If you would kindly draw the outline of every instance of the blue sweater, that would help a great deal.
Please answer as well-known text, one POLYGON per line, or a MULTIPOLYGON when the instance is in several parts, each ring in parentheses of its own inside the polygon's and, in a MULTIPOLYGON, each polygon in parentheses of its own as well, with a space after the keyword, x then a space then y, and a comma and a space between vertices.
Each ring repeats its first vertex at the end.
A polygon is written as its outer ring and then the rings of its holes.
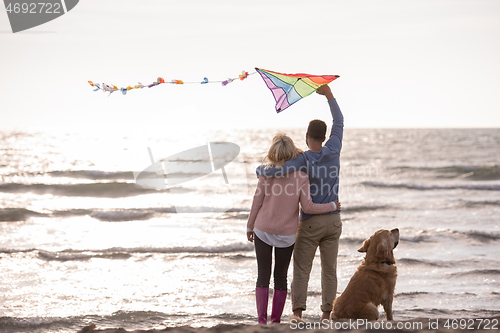
MULTIPOLYGON (((256 171, 257 175, 261 175, 267 177, 277 177, 299 170, 305 171, 309 176, 312 201, 315 203, 327 203, 338 199, 339 183, 340 161, 340 153, 342 145, 343 131, 343 115, 334 97, 328 101, 333 120, 330 137, 318 153, 310 150, 299 155, 296 159, 287 161, 284 166, 280 169, 274 167, 266 168, 259 166, 256 171)), ((300 220, 305 220, 313 216, 305 213, 300 209, 300 220)), ((338 211, 334 211, 333 213, 338 213, 338 211)))

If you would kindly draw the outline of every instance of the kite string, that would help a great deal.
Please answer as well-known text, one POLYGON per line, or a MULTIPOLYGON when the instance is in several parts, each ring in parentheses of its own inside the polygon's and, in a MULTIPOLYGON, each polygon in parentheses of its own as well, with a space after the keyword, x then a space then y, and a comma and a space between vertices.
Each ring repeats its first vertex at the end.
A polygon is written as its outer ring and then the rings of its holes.
MULTIPOLYGON (((210 81, 204 82, 198 82, 194 81, 190 82, 183 82, 183 84, 206 84, 221 83, 228 82, 226 81, 230 80, 229 83, 234 81, 237 80, 241 80, 241 78, 239 77, 237 78, 229 78, 225 80, 210 81)), ((253 73, 248 73, 245 77, 245 78, 249 76, 258 73, 256 72, 251 72, 253 73)), ((167 83, 175 84, 177 83, 173 82, 175 80, 170 81, 172 82, 164 82, 167 83)))
POLYGON ((98 83, 94 83, 91 81, 87 81, 91 86, 97 88, 93 90, 96 91, 102 90, 104 92, 109 92, 108 98, 114 91, 121 91, 125 95, 129 90, 136 89, 141 89, 146 87, 151 88, 158 85, 163 84, 203 84, 220 83, 224 86, 238 79, 243 81, 249 76, 257 73, 258 72, 247 73, 249 72, 242 71, 238 78, 229 78, 225 80, 209 81, 207 77, 204 77, 204 80, 201 82, 195 82, 193 81, 189 82, 185 82, 181 80, 176 80, 166 81, 162 78, 158 77, 157 81, 149 85, 144 85, 139 81, 137 85, 119 88, 113 84, 109 85, 102 83, 102 88, 98 83))

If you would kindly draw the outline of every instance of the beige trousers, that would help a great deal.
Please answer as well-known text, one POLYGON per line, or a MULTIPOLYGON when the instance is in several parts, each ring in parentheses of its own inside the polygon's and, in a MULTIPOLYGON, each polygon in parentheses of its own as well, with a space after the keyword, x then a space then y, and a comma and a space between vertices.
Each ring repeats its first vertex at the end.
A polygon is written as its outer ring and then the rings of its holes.
POLYGON ((332 311, 337 291, 337 257, 339 245, 339 240, 342 230, 342 225, 340 214, 327 214, 323 215, 316 215, 304 221, 300 221, 296 239, 293 257, 294 266, 293 277, 291 288, 292 310, 300 309, 306 311, 306 306, 308 283, 312 266, 316 251, 319 245, 321 262, 322 311, 327 312, 332 311))

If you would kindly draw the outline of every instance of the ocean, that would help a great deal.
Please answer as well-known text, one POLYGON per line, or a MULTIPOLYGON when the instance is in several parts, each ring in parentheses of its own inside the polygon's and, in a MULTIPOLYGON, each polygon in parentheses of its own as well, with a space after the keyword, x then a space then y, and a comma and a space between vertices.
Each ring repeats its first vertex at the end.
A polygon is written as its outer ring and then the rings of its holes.
MULTIPOLYGON (((246 224, 257 180, 255 172, 270 144, 274 131, 269 128, 207 132, 199 142, 179 142, 179 136, 153 134, 145 138, 126 136, 105 137, 100 133, 2 132, 0 139, 0 332, 75 332, 86 325, 95 324, 98 328, 155 329, 187 325, 197 327, 225 324, 253 324, 257 323, 254 292, 257 271, 253 244, 246 241, 246 224), (215 147, 205 142, 229 142, 239 146, 238 157, 222 157, 225 165, 212 163, 210 172, 200 172, 195 161, 187 160, 174 172, 168 173, 164 189, 136 184, 136 177, 155 162, 197 147, 215 147)), ((338 258, 339 296, 364 257, 357 250, 365 239, 379 229, 399 228, 401 240, 395 251, 398 273, 393 309, 395 321, 419 318, 487 318, 500 315, 500 129, 347 129, 344 133, 340 175, 343 229, 338 258)), ((306 320, 319 320, 321 299, 319 251, 311 273, 306 320)), ((288 134, 305 150, 304 129, 287 129, 288 134)), ((292 311, 289 298, 284 313, 284 321, 292 311)), ((290 285, 293 268, 291 263, 288 281, 290 285)))

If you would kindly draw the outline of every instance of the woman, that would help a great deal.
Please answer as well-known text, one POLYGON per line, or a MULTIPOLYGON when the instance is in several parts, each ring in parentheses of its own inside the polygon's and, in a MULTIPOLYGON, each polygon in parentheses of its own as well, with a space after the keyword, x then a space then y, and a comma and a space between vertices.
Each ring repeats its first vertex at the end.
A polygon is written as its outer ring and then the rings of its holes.
MULTIPOLYGON (((305 213, 312 214, 320 214, 340 210, 340 205, 339 201, 322 204, 314 204, 311 199, 308 176, 303 171, 296 171, 283 176, 270 178, 260 177, 254 197, 247 225, 247 238, 249 242, 254 242, 258 267, 258 275, 256 287, 256 300, 258 319, 259 324, 267 324, 267 309, 269 294, 269 284, 271 272, 272 252, 273 246, 275 250, 274 291, 271 318, 271 323, 279 323, 285 303, 287 294, 287 273, 295 241, 295 235, 298 228, 299 210, 299 201, 305 213)), ((292 139, 283 133, 279 133, 274 136, 272 144, 267 155, 264 159, 269 167, 281 168, 287 160, 296 158, 302 151, 296 147, 292 139)))

